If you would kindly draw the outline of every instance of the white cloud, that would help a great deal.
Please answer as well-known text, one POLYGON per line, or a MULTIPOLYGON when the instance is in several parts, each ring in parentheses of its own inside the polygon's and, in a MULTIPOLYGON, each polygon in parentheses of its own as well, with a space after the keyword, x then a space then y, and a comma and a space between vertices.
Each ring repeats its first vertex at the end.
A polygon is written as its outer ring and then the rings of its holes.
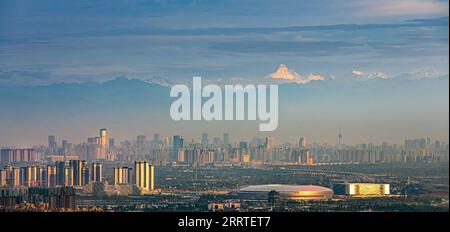
POLYGON ((360 70, 352 70, 352 74, 357 77, 357 78, 361 80, 378 79, 383 79, 385 80, 390 78, 385 74, 386 73, 380 71, 374 72, 368 72, 360 70))
POLYGON ((358 70, 352 70, 352 74, 358 76, 366 75, 365 74, 365 72, 358 70))
POLYGON ((300 74, 299 74, 293 70, 290 70, 286 65, 282 64, 280 64, 280 65, 276 71, 269 76, 273 79, 281 79, 286 80, 293 81, 299 78, 300 78, 300 74))
POLYGON ((376 73, 371 73, 368 75, 368 79, 372 79, 376 78, 383 79, 388 79, 388 77, 385 73, 381 72, 374 72, 376 73))
POLYGON ((306 84, 312 81, 322 81, 326 79, 322 76, 318 74, 314 74, 312 73, 305 77, 293 70, 288 68, 286 65, 282 64, 281 63, 277 70, 273 73, 269 74, 269 79, 284 82, 289 82, 301 84, 306 84))
POLYGON ((432 68, 420 68, 422 69, 415 70, 411 72, 403 73, 400 74, 393 77, 393 78, 397 79, 414 80, 432 79, 434 78, 447 77, 450 75, 447 73, 443 73, 436 70, 432 68))

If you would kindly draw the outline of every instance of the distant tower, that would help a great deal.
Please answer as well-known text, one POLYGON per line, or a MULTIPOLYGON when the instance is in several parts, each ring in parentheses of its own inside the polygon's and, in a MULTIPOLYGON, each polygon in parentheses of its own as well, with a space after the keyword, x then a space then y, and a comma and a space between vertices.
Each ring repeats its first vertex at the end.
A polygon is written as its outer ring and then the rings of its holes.
POLYGON ((56 137, 53 135, 49 135, 48 138, 48 149, 49 149, 51 153, 55 152, 55 151, 57 147, 56 137))
POLYGON ((266 149, 269 150, 273 149, 275 146, 275 138, 273 137, 266 137, 265 146, 266 149))
POLYGON ((338 148, 341 149, 341 142, 342 136, 341 129, 339 129, 338 138, 338 148))
POLYGON ((209 145, 208 133, 203 133, 202 136, 202 140, 201 142, 203 146, 205 146, 209 145))
POLYGON ((146 137, 143 135, 138 135, 137 138, 137 147, 140 148, 144 148, 146 137))
POLYGON ((224 133, 223 136, 223 143, 224 145, 228 145, 229 143, 229 133, 224 133))
POLYGON ((100 147, 100 158, 103 159, 106 157, 107 149, 107 130, 105 128, 101 128, 103 129, 100 129, 99 143, 100 147))
POLYGON ((299 145, 301 149, 306 149, 306 146, 307 142, 305 137, 301 137, 299 141, 299 145))
POLYGON ((99 144, 100 142, 101 147, 104 147, 102 148, 106 147, 107 141, 107 130, 103 128, 101 129, 100 130, 100 139, 99 144))

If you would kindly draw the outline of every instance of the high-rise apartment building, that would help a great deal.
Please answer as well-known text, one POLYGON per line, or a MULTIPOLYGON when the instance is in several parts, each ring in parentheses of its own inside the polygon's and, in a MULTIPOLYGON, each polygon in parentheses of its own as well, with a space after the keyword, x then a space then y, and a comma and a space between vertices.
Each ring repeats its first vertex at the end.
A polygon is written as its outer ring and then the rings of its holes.
POLYGON ((131 178, 132 176, 132 169, 127 167, 115 167, 113 168, 114 176, 114 185, 127 184, 131 184, 132 180, 131 178))
POLYGON ((91 176, 90 180, 94 182, 102 182, 103 177, 102 174, 102 163, 94 162, 92 163, 92 167, 90 171, 91 172, 91 176))
POLYGON ((144 191, 149 191, 154 190, 154 166, 150 165, 148 162, 144 161, 135 161, 134 166, 134 182, 136 186, 140 189, 144 191))
POLYGON ((82 186, 88 183, 89 183, 89 169, 86 160, 70 160, 69 163, 70 168, 72 168, 73 172, 73 185, 78 186, 82 186))

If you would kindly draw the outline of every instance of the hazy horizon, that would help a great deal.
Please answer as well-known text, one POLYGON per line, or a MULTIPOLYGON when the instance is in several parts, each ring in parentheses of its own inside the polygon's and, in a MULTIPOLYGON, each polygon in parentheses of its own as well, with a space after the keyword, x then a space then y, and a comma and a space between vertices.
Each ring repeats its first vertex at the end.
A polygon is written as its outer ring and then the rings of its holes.
POLYGON ((49 133, 74 143, 84 142, 89 137, 97 135, 99 128, 107 128, 112 136, 118 140, 131 139, 140 134, 150 136, 155 133, 170 137, 175 134, 198 138, 204 132, 220 137, 227 130, 234 139, 273 136, 278 141, 296 141, 302 136, 319 143, 336 144, 338 131, 343 133, 343 143, 347 144, 388 142, 402 144, 404 139, 429 136, 434 140, 448 141, 449 113, 448 103, 449 56, 449 2, 439 0, 383 1, 304 1, 300 2, 256 0, 234 1, 98 1, 90 2, 68 1, 21 1, 0 2, 0 146, 26 146, 45 144, 49 133), (193 76, 200 76, 209 83, 230 84, 266 83, 280 81, 280 120, 278 129, 271 133, 257 133, 257 124, 252 122, 172 122, 169 116, 168 84, 189 83, 193 76))

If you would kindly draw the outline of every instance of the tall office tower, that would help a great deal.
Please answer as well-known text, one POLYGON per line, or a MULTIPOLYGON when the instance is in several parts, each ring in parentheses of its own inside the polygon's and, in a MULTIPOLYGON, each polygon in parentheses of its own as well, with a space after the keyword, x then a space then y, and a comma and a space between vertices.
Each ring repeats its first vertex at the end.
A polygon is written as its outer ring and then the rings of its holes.
POLYGON ((47 168, 45 182, 46 180, 46 187, 55 187, 57 183, 57 170, 56 166, 52 166, 48 165, 47 168))
POLYGON ((269 150, 274 149, 275 147, 275 139, 272 137, 266 137, 265 146, 266 149, 269 150))
POLYGON ((68 144, 67 140, 62 140, 62 148, 61 146, 62 152, 59 153, 62 153, 63 155, 67 154, 69 146, 69 142, 68 144))
POLYGON ((307 141, 305 137, 301 137, 299 141, 299 146, 302 150, 307 148, 307 141))
POLYGON ((102 163, 94 162, 92 163, 91 176, 91 181, 96 182, 102 182, 103 177, 102 176, 102 163))
POLYGON ((100 129, 100 143, 99 143, 101 147, 106 147, 107 143, 107 130, 105 128, 101 128, 103 129, 100 129))
POLYGON ((138 135, 137 138, 137 147, 141 149, 144 148, 146 137, 143 135, 138 135))
POLYGON ((154 167, 147 162, 145 161, 135 161, 134 166, 134 174, 135 185, 142 190, 147 191, 154 190, 154 167))
POLYGON ((228 145, 229 143, 229 133, 224 133, 223 136, 223 143, 224 145, 228 145))
POLYGON ((131 177, 132 175, 131 170, 133 169, 126 167, 115 167, 113 168, 114 174, 114 185, 125 184, 130 184, 131 182, 131 177))
POLYGON ((52 153, 56 151, 57 147, 56 137, 53 135, 49 135, 48 138, 48 148, 52 153))
POLYGON ((202 138, 201 142, 203 146, 205 146, 209 145, 208 133, 202 133, 202 138))
POLYGON ((73 185, 78 186, 82 186, 88 183, 89 183, 89 169, 87 165, 87 161, 85 160, 70 160, 69 162, 69 166, 72 168, 73 172, 73 185))
POLYGON ((107 130, 103 128, 101 130, 100 128, 99 146, 100 147, 98 156, 95 157, 98 159, 104 159, 106 158, 107 150, 107 130))
POLYGON ((109 138, 109 151, 114 151, 115 149, 115 142, 114 138, 109 138))

